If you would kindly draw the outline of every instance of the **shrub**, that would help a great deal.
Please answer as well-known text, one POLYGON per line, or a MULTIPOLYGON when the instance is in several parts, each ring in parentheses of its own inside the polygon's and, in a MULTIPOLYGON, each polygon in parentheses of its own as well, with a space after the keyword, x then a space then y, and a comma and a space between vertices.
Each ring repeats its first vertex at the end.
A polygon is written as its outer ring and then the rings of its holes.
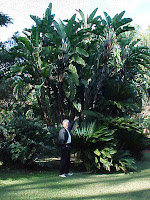
POLYGON ((44 125, 40 120, 36 119, 28 119, 24 116, 17 116, 12 112, 1 113, 1 119, 0 117, 1 122, 0 131, 0 160, 5 164, 10 165, 11 162, 16 163, 24 165, 28 165, 33 164, 35 160, 39 158, 46 150, 50 153, 48 154, 51 155, 54 153, 54 139, 53 141, 54 136, 53 134, 49 132, 48 128, 44 126, 44 125))
POLYGON ((143 130, 139 123, 132 119, 128 119, 121 117, 123 118, 116 118, 109 120, 109 127, 113 128, 111 129, 116 129, 116 130, 114 135, 116 140, 118 141, 117 148, 120 149, 126 150, 130 152, 131 156, 135 158, 136 159, 140 159, 142 156, 142 151, 146 149, 148 145, 148 138, 143 134, 143 130))
POLYGON ((75 152, 76 150, 79 159, 81 159, 87 171, 93 171, 102 170, 111 171, 115 169, 116 171, 120 170, 124 171, 131 170, 135 169, 135 163, 133 158, 131 158, 130 154, 125 151, 121 150, 123 151, 118 150, 117 141, 118 140, 115 140, 114 134, 116 130, 109 130, 107 126, 105 125, 101 126, 97 126, 95 121, 91 123, 82 123, 80 127, 81 128, 74 129, 73 134, 73 147, 75 152))

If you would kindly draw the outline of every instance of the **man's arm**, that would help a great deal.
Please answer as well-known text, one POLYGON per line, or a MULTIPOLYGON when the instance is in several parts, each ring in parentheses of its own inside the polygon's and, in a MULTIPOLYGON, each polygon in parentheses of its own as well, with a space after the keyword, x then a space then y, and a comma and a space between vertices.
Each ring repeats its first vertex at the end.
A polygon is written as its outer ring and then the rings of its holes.
POLYGON ((71 131, 75 122, 76 121, 77 121, 79 117, 75 116, 74 120, 70 122, 68 129, 70 131, 71 131))

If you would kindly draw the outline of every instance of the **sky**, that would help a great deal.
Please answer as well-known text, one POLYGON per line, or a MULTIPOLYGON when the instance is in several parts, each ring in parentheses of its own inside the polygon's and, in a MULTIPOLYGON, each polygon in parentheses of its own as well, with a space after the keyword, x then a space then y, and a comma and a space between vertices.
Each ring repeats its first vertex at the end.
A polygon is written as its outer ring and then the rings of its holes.
POLYGON ((62 19, 60 20, 72 18, 70 17, 78 11, 75 10, 81 9, 86 15, 90 15, 92 11, 96 8, 98 8, 96 15, 101 15, 102 17, 104 11, 108 13, 112 18, 116 13, 121 13, 124 9, 126 12, 124 17, 129 17, 133 19, 133 24, 139 24, 143 30, 147 29, 150 24, 150 0, 0 0, 0 12, 6 14, 13 19, 13 23, 7 27, 0 27, 0 41, 5 41, 12 37, 14 33, 18 31, 21 33, 24 28, 30 28, 34 23, 30 16, 31 15, 35 15, 42 18, 50 2, 52 3, 52 13, 55 14, 55 20, 62 19))

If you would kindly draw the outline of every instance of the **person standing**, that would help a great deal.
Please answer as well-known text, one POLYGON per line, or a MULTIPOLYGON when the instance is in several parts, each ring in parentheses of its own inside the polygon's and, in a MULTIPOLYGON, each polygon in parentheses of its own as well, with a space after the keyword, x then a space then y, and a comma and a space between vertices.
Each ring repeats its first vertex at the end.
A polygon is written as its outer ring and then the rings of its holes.
POLYGON ((78 118, 77 115, 72 122, 68 122, 70 121, 68 119, 64 119, 62 123, 62 126, 64 126, 60 129, 58 137, 58 141, 60 149, 60 158, 61 156, 59 171, 59 176, 65 178, 67 175, 70 176, 73 174, 69 172, 70 166, 70 150, 71 140, 71 136, 70 132, 72 129, 75 122, 78 118))

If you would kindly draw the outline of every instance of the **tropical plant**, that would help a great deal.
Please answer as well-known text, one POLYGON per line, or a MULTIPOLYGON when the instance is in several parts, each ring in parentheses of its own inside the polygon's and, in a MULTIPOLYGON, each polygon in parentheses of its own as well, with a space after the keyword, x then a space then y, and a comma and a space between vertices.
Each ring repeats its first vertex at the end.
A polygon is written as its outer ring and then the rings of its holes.
MULTIPOLYGON (((143 79, 144 81, 146 71, 143 66, 149 67, 149 56, 147 48, 135 46, 137 43, 127 36, 126 33, 135 29, 129 25, 132 19, 128 18, 123 18, 125 12, 118 13, 112 19, 105 11, 105 20, 99 16, 95 17, 97 10, 96 8, 86 19, 84 13, 79 9, 78 11, 82 19, 76 20, 76 14, 69 19, 62 21, 56 22, 52 13, 52 4, 50 4, 43 19, 31 15, 31 17, 37 24, 30 29, 24 31, 25 37, 15 37, 16 46, 10 50, 16 59, 16 63, 12 67, 12 74, 15 78, 14 89, 17 93, 18 88, 24 86, 29 89, 27 93, 34 95, 37 100, 41 113, 42 118, 44 118, 49 127, 55 123, 59 124, 62 119, 66 117, 72 117, 76 112, 81 114, 81 112, 90 108, 93 110, 98 109, 100 100, 101 103, 101 95, 102 86, 107 88, 106 80, 110 81, 110 78, 116 79, 116 82, 120 91, 129 89, 132 94, 132 100, 126 98, 126 101, 123 102, 125 106, 121 106, 122 102, 119 102, 114 98, 110 104, 115 104, 112 107, 122 108, 121 113, 124 110, 131 113, 140 111, 141 98, 141 88, 144 88, 143 79), (137 105, 133 106, 134 102, 138 95, 138 100, 137 105), (58 113, 55 112, 57 106, 58 113), (131 106, 125 105, 126 104, 131 104, 131 106), (138 74, 142 74, 142 77, 138 74)), ((105 103, 107 104, 107 98, 105 103)))
POLYGON ((82 48, 82 39, 86 37, 86 35, 80 33, 79 28, 79 24, 75 20, 75 14, 69 21, 68 19, 65 25, 61 20, 58 24, 54 19, 54 16, 51 12, 51 3, 46 11, 45 16, 42 20, 37 17, 33 16, 30 17, 36 22, 36 25, 29 30, 25 30, 24 33, 27 37, 20 37, 14 38, 17 44, 12 50, 12 52, 17 59, 17 60, 14 66, 12 66, 12 72, 15 77, 15 86, 16 90, 22 85, 28 86, 30 92, 34 92, 38 103, 41 110, 42 115, 46 122, 49 126, 57 121, 59 123, 62 118, 69 115, 69 111, 71 110, 70 106, 74 107, 74 100, 76 92, 76 87, 79 83, 77 70, 75 65, 81 65, 85 66, 85 62, 82 57, 87 57, 88 53, 82 48), (55 112, 57 104, 58 106, 58 113, 55 112), (69 107, 70 109, 68 111, 66 107, 69 107))
POLYGON ((74 150, 77 154, 77 159, 83 161, 83 164, 87 171, 95 171, 102 170, 111 171, 115 169, 117 171, 121 170, 125 172, 129 170, 135 170, 135 162, 133 158, 131 156, 129 152, 120 149, 119 145, 117 144, 117 140, 115 140, 114 133, 117 130, 109 130, 107 126, 105 125, 104 125, 100 127, 96 127, 96 122, 92 122, 94 123, 83 123, 80 128, 78 128, 74 130, 73 139, 73 146, 74 150))

